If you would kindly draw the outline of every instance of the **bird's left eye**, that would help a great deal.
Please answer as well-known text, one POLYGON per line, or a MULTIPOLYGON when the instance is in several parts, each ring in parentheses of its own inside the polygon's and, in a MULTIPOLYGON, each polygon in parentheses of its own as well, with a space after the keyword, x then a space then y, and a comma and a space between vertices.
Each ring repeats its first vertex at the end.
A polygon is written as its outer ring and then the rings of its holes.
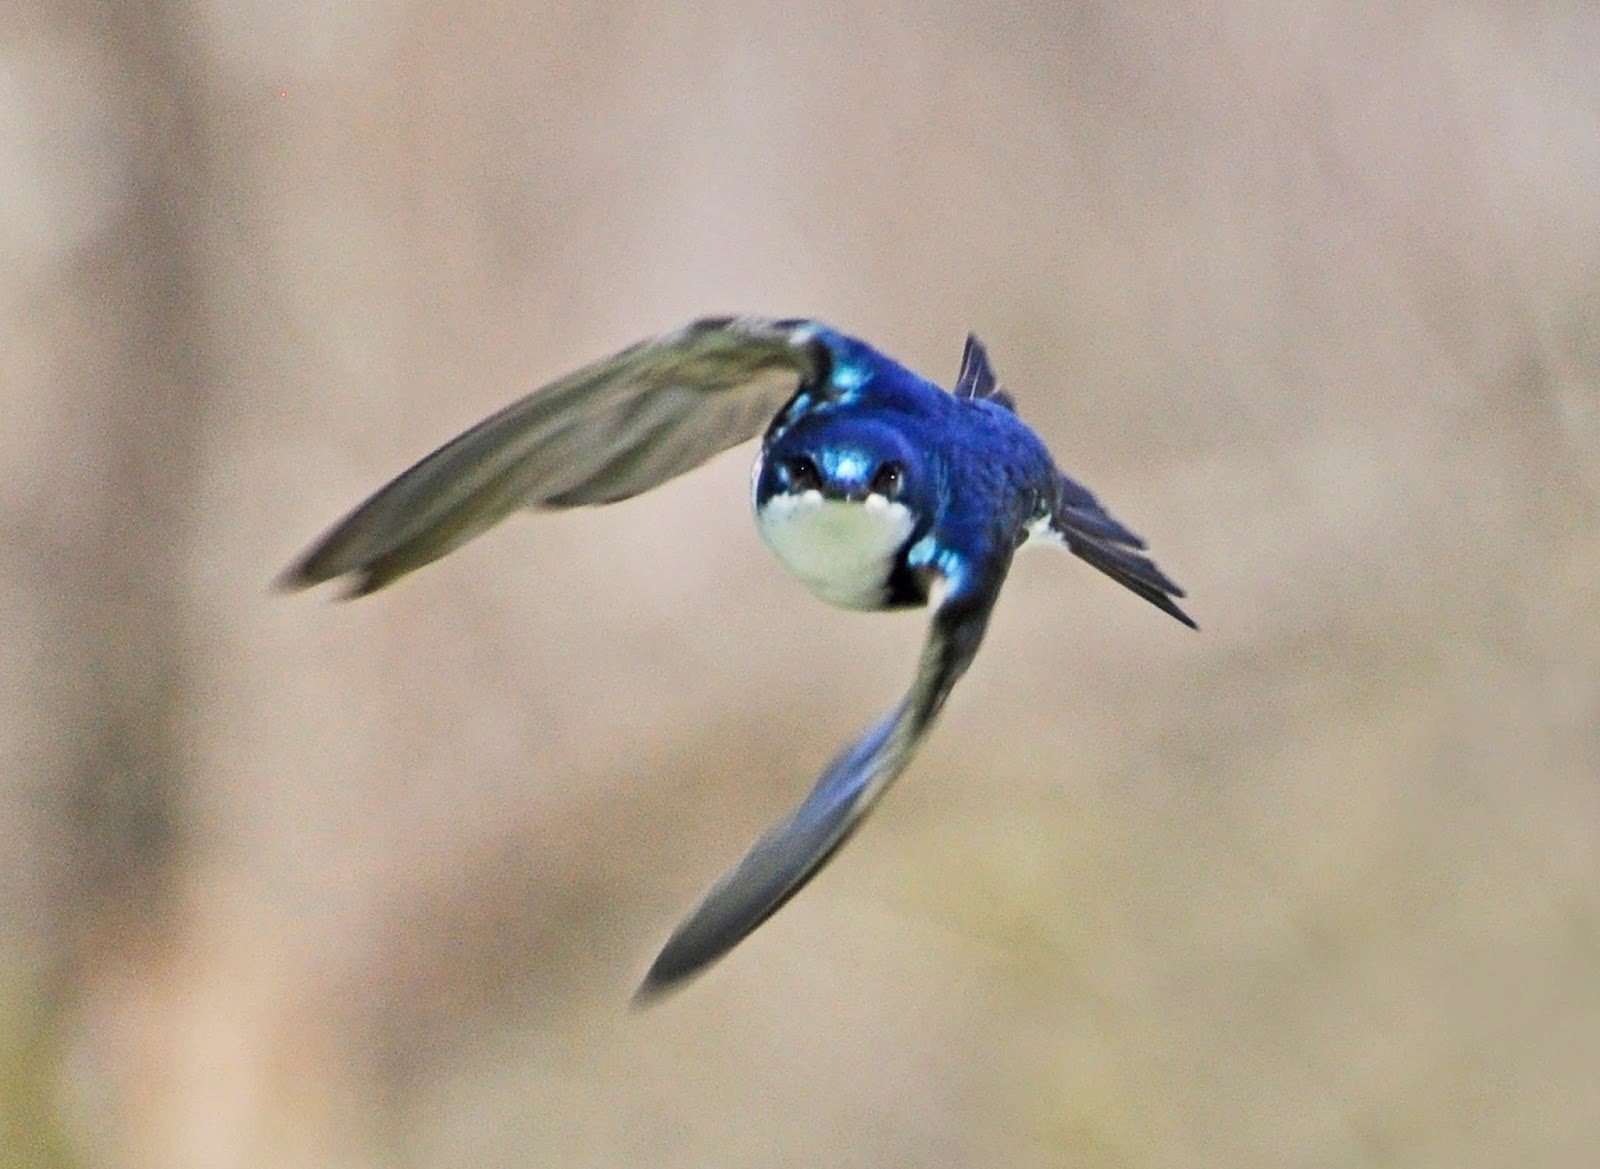
POLYGON ((874 474, 870 484, 870 492, 892 499, 898 495, 904 483, 905 475, 904 467, 900 463, 890 460, 880 465, 874 474))

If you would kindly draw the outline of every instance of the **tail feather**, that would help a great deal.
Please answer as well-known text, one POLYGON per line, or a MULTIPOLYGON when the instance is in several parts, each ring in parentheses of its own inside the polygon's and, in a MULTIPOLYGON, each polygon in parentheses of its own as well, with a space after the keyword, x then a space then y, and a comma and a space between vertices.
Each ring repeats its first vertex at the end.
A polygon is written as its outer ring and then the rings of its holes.
POLYGON ((1051 528, 1071 552, 1188 627, 1198 629, 1197 624, 1175 602, 1186 594, 1144 553, 1145 541, 1110 515, 1090 491, 1063 474, 1059 479, 1057 501, 1050 523, 1051 528))
POLYGON ((1191 629, 1198 629, 1197 623, 1177 605, 1175 599, 1185 595, 1182 589, 1173 582, 1147 557, 1132 549, 1092 539, 1068 536, 1067 541, 1068 550, 1191 629))

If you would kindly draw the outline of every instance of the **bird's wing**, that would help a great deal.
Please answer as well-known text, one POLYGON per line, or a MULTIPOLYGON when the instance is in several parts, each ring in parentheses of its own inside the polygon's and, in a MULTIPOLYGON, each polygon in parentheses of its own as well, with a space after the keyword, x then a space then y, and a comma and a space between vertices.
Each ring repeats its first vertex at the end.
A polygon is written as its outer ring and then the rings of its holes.
POLYGON ((964 348, 962 361, 953 393, 955 397, 962 399, 990 400, 1014 412, 1016 408, 1010 393, 1000 386, 988 359, 986 350, 975 334, 969 334, 964 348))
POLYGON ((1111 516, 1088 489, 1065 475, 1058 475, 1056 503, 1049 524, 1051 533, 1073 553, 1190 628, 1197 628, 1196 624, 1175 602, 1186 594, 1144 553, 1145 541, 1111 516))
POLYGON ((339 523, 286 572, 282 585, 304 587, 351 575, 354 595, 369 593, 453 550, 519 508, 611 503, 635 495, 695 467, 726 448, 759 434, 798 386, 822 387, 829 377, 829 352, 811 322, 738 317, 700 320, 674 333, 635 345, 536 390, 442 446, 389 483, 339 523))
POLYGON ((644 1001, 694 976, 727 953, 781 907, 831 858, 910 760, 952 688, 969 665, 980 644, 1005 569, 978 578, 972 587, 960 587, 949 576, 944 598, 936 609, 914 681, 899 705, 833 760, 799 808, 761 837, 737 865, 721 877, 667 941, 636 995, 636 1001, 644 1001))

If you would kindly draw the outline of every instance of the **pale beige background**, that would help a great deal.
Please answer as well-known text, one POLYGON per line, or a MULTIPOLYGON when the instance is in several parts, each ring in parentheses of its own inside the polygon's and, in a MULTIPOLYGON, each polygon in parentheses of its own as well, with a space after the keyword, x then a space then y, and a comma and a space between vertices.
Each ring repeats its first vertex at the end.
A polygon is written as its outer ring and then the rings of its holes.
POLYGON ((779 5, 13 0, 0 29, 0 1165, 226 1169, 263 1166, 1586 1166, 1600 1144, 1600 14, 1591 3, 779 5), (823 315, 948 382, 969 326, 981 332, 1028 418, 1190 589, 1196 637, 1064 556, 1020 560, 983 652, 922 757, 858 838, 806 893, 700 984, 640 1016, 626 996, 680 912, 907 681, 922 621, 829 611, 780 573, 748 520, 746 449, 626 506, 517 523, 360 605, 269 594, 267 581, 322 527, 410 460, 541 379, 696 314, 727 310, 823 315))

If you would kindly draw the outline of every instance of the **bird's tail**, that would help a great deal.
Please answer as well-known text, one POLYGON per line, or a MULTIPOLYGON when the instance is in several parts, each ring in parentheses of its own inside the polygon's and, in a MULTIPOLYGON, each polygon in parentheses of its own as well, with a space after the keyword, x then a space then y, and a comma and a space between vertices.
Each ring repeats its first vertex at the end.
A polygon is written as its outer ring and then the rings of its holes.
POLYGON ((1051 529, 1072 553, 1190 628, 1199 627, 1175 602, 1186 594, 1144 553, 1145 541, 1113 517, 1086 488, 1064 475, 1059 475, 1056 504, 1050 522, 1051 529))

